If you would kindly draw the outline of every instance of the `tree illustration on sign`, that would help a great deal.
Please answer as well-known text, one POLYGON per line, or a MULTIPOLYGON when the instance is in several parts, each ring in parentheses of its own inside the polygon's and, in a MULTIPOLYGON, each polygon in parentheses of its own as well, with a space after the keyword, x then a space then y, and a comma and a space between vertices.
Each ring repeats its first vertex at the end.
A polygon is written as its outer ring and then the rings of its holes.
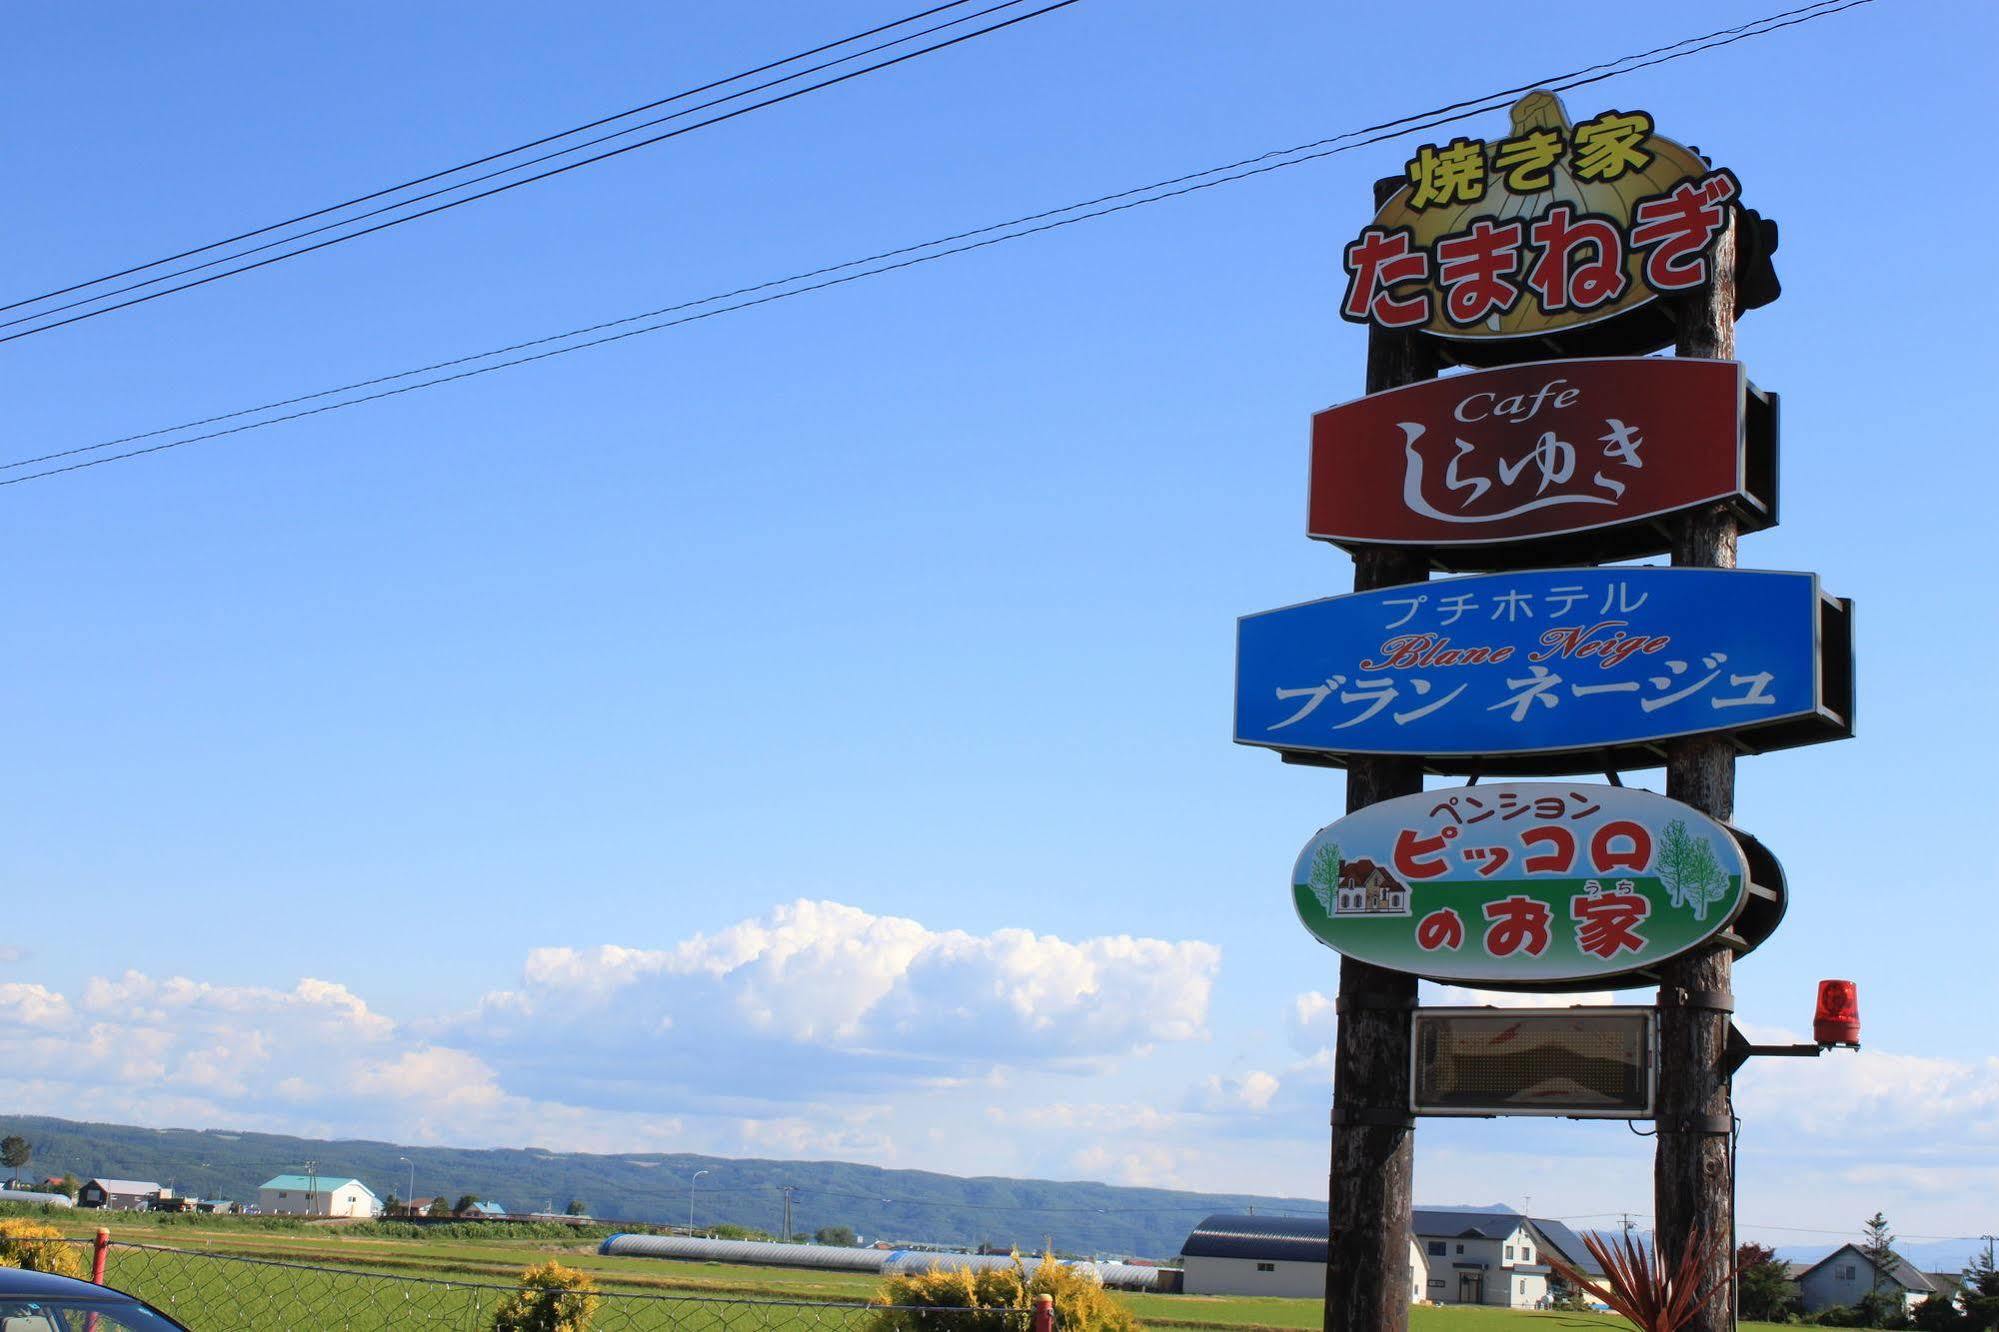
POLYGON ((1658 860, 1659 875, 1674 906, 1691 909, 1695 921, 1705 921, 1709 905, 1722 901, 1728 893, 1728 877, 1717 860, 1710 841, 1690 830, 1684 820, 1674 818, 1662 831, 1658 860))
POLYGON ((1339 844, 1328 842, 1314 853, 1308 883, 1315 897, 1328 915, 1334 914, 1343 866, 1343 857, 1339 844))

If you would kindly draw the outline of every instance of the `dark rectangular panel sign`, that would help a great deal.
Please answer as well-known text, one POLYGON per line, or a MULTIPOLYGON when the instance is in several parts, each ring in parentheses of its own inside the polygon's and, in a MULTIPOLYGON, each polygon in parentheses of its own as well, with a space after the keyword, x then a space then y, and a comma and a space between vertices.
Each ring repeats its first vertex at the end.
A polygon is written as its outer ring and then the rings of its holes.
POLYGON ((1582 1007, 1563 1010, 1534 1009, 1446 1008, 1417 1010, 1413 1017, 1411 1110, 1418 1115, 1525 1115, 1641 1119, 1653 1116, 1655 1095, 1654 1014, 1648 1007, 1582 1007))
POLYGON ((1418 755, 1433 772, 1558 774, 1657 765, 1674 737, 1726 731, 1748 752, 1841 738, 1851 734, 1850 604, 1825 597, 1811 573, 1614 566, 1536 570, 1453 578, 1334 597, 1239 619, 1235 740, 1284 751, 1289 759, 1337 765, 1352 755, 1418 755))
POLYGON ((1526 364, 1426 381, 1361 398, 1316 414, 1313 425, 1308 534, 1352 549, 1377 545, 1429 547, 1442 567, 1469 569, 1558 561, 1567 555, 1594 560, 1657 554, 1670 547, 1658 518, 1709 503, 1730 503, 1745 531, 1775 523, 1775 402, 1748 385, 1740 363, 1697 359, 1600 358, 1526 364))

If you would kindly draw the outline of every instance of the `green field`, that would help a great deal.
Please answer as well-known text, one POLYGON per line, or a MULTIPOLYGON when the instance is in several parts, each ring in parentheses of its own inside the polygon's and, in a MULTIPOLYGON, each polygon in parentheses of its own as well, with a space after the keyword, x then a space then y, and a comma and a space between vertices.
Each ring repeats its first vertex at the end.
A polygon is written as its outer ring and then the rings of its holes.
MULTIPOLYGON (((857 1274, 596 1255, 597 1239, 510 1238, 506 1226, 492 1226, 493 1236, 392 1238, 355 1235, 339 1224, 274 1223, 258 1218, 177 1218, 69 1213, 48 1217, 67 1234, 87 1238, 103 1220, 116 1243, 164 1246, 323 1269, 210 1262, 113 1247, 106 1281, 162 1305, 200 1332, 335 1325, 357 1332, 420 1325, 476 1329, 498 1296, 475 1287, 510 1284, 523 1268, 552 1258, 590 1272, 605 1292, 675 1297, 675 1302, 613 1302, 596 1322, 605 1332, 670 1327, 726 1332, 863 1332, 865 1318, 830 1307, 867 1300, 877 1279, 857 1274), (795 1301, 806 1307, 764 1310, 682 1304, 685 1299, 795 1301), (368 1282, 367 1273, 426 1278, 431 1287, 368 1282), (328 1322, 330 1309, 339 1309, 339 1323, 328 1322)), ((1240 1330, 1317 1328, 1322 1315, 1318 1301, 1255 1297, 1118 1294, 1151 1327, 1240 1330)), ((1629 1327, 1620 1319, 1593 1315, 1420 1307, 1412 1310, 1411 1332, 1492 1332, 1629 1327)))

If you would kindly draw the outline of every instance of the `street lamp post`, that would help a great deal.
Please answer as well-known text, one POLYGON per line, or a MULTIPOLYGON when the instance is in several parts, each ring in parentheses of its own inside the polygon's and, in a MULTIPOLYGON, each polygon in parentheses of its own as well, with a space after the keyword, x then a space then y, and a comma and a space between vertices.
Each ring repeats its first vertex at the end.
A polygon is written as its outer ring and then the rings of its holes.
POLYGON ((688 1230, 691 1234, 694 1228, 695 1190, 696 1183, 700 1177, 711 1172, 704 1169, 696 1171, 690 1180, 688 1230))
POLYGON ((409 1165, 408 1192, 404 1199, 406 1214, 414 1215, 414 1162, 408 1157, 399 1157, 397 1161, 409 1165))

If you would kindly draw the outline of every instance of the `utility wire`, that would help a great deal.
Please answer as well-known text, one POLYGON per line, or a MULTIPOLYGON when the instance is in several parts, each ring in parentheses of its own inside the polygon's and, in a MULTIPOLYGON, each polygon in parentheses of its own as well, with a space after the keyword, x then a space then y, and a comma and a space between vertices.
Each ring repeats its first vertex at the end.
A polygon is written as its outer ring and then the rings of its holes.
MULTIPOLYGON (((50 320, 50 316, 165 283, 425 202, 760 92, 1020 4, 1026 0, 1003 0, 986 8, 671 113, 420 194, 138 282, 0 321, 0 329, 37 324, 24 332, 0 338, 3 343, 149 301, 289 259, 475 201, 638 148, 650 146, 789 99, 956 43, 950 40, 838 78, 704 120, 658 136, 401 217, 251 263, 62 320, 50 320)), ((1065 1, 957 38, 964 41, 1078 1, 1065 1)))
POLYGON ((1570 81, 1693 45, 1745 34, 1749 28, 1839 4, 1842 9, 1872 0, 1816 0, 1813 4, 1559 75, 1495 91, 1430 110, 1366 126, 1301 145, 1269 151, 1221 165, 1055 208, 676 304, 306 394, 84 446, 0 464, 1 472, 231 420, 516 352, 811 279, 1095 207, 1333 145, 1365 135, 1399 128, 1408 133, 1431 126, 1417 123, 1454 110, 1482 114, 1526 91, 1562 82, 1564 89, 1581 85, 1570 81))
POLYGON ((0 311, 11 310, 128 276, 316 218, 512 156, 791 64, 968 4, 974 0, 953 0, 866 30, 561 131, 308 212, 122 270, 1 305, 0 311))
MULTIPOLYGON (((1724 30, 1630 57, 1389 122, 1375 135, 1361 129, 1289 150, 1281 150, 1091 201, 881 254, 912 256, 787 289, 523 356, 256 421, 0 480, 0 486, 9 486, 177 448, 487 374, 842 285, 1156 203, 1468 119, 1499 108, 1485 103, 1532 87, 1568 91, 1841 13, 1876 0, 1826 0, 1724 30), (926 253, 912 254, 963 237, 985 237, 926 253), (1008 231, 1022 220, 1039 223, 1008 231)), ((714 302, 799 280, 778 280, 480 354, 160 430, 1 464, 0 470, 10 470, 69 457, 422 374, 714 302)), ((800 275, 814 277, 870 264, 874 259, 859 259, 800 275)))
MULTIPOLYGON (((1743 1220, 1738 1222, 1739 1229, 1848 1237, 1863 1234, 1863 1228, 1858 1226, 1845 1229, 1819 1228, 1761 1224, 1743 1220)), ((1957 1235, 1936 1235, 1900 1233, 1898 1239, 1918 1241, 1966 1241, 1980 1237, 1957 1235)), ((1624 1216, 1652 1218, 1654 1214, 1639 1212, 1612 1212, 1552 1218, 1565 1221, 1624 1216)))

